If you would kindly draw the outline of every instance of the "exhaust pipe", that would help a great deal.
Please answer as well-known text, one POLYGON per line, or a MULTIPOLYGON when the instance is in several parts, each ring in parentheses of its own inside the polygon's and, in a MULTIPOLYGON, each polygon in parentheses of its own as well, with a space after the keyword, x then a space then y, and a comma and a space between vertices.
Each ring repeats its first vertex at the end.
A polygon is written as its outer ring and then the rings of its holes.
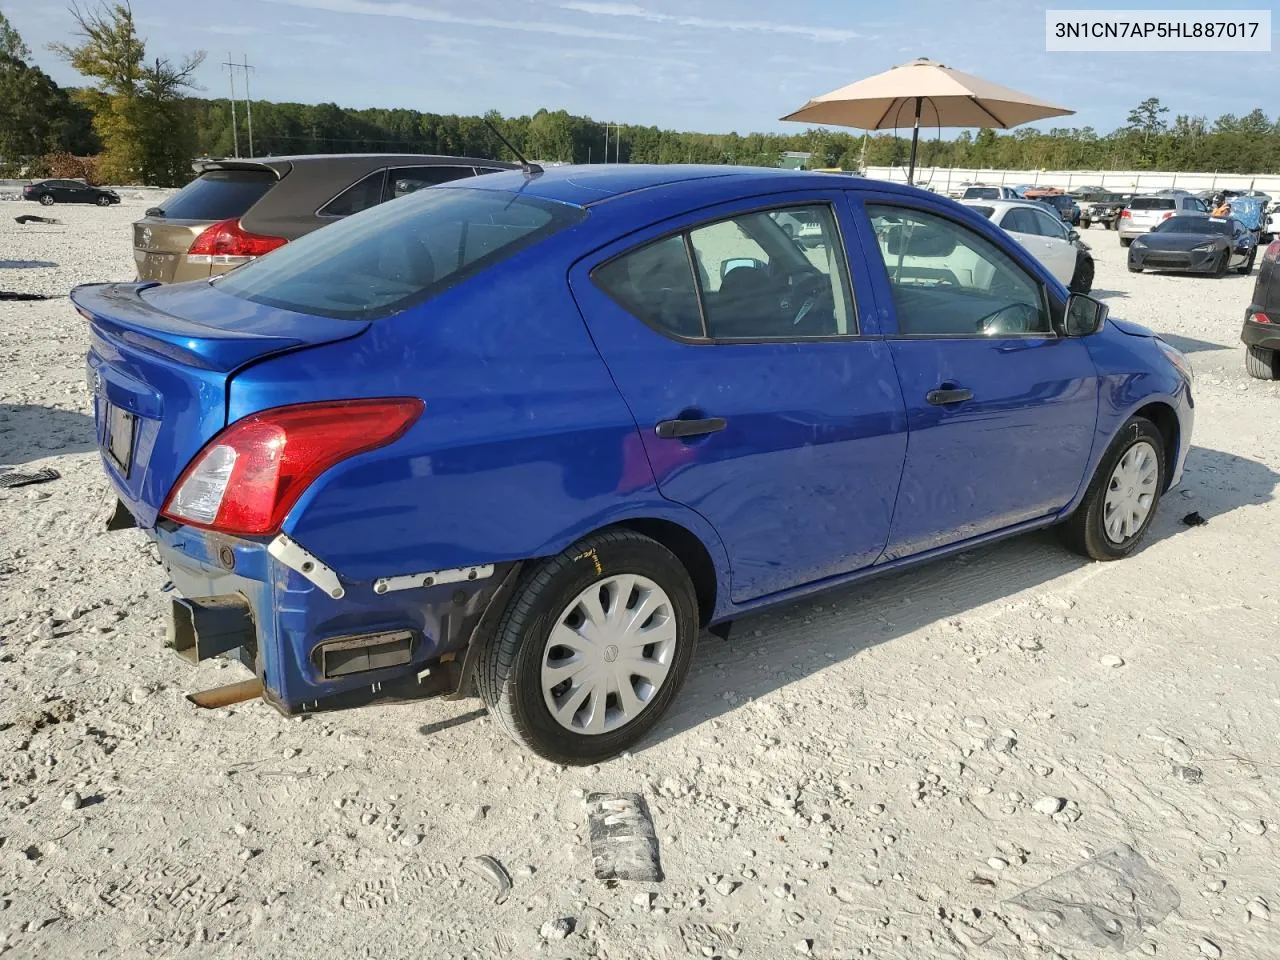
POLYGON ((190 702, 204 709, 213 709, 228 706, 262 696, 264 686, 259 678, 252 679, 190 694, 186 697, 190 702))
POLYGON ((249 602, 239 595, 195 598, 173 598, 167 645, 193 664, 237 648, 253 644, 256 639, 256 630, 249 602))

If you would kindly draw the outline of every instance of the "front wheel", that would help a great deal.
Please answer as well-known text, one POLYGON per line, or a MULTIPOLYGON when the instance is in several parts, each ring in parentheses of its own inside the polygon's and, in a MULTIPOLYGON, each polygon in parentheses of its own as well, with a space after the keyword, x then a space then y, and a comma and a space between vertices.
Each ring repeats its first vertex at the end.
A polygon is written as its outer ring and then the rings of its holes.
POLYGON ((1120 243, 1122 247, 1126 248, 1130 246, 1132 242, 1132 238, 1121 236, 1120 239, 1120 243))
POLYGON ((1078 260, 1075 273, 1069 288, 1072 293, 1086 294, 1090 293, 1094 281, 1095 267, 1092 257, 1082 256, 1078 260))
POLYGON ((1081 230, 1087 230, 1090 228, 1092 221, 1087 219, 1082 219, 1079 224, 1081 230))
POLYGON ((1268 380, 1278 379, 1275 351, 1273 350, 1248 344, 1247 349, 1245 366, 1249 376, 1257 379, 1268 380))
POLYGON ((1223 251, 1213 267, 1213 277, 1223 277, 1228 271, 1230 260, 1230 251, 1223 251))
POLYGON ((1121 559, 1133 552, 1146 532, 1158 506, 1165 482, 1165 447, 1163 437, 1152 422, 1142 417, 1133 417, 1126 422, 1100 463, 1081 504, 1060 529, 1065 544, 1077 553, 1097 561, 1121 559))
POLYGON ((614 530, 585 538, 561 553, 524 572, 496 631, 477 662, 476 684, 479 694, 503 730, 520 745, 551 762, 579 765, 611 759, 640 740, 668 710, 689 671, 699 628, 697 599, 689 575, 675 555, 654 540, 628 530, 614 530))
POLYGON ((98 206, 103 207, 109 206, 112 202, 109 196, 99 196, 95 201, 98 206))
POLYGON ((1251 252, 1245 264, 1238 268, 1236 272, 1240 275, 1247 276, 1252 272, 1256 258, 1256 246, 1251 252))
POLYGON ((54 196, 52 194, 46 193, 39 198, 39 202, 43 205, 48 206, 54 204, 55 200, 54 196))

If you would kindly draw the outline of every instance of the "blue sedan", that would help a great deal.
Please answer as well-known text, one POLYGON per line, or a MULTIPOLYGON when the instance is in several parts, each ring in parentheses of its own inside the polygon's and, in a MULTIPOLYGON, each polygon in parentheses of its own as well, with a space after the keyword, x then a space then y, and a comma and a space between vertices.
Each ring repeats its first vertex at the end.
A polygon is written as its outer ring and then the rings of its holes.
POLYGON ((683 684, 702 628, 723 634, 747 612, 1040 527, 1058 526, 1067 545, 1097 561, 1124 557, 1140 544, 1163 493, 1179 480, 1193 431, 1192 373, 1183 355, 1148 330, 1107 316, 1103 303, 1069 292, 1022 247, 975 212, 924 191, 845 176, 725 167, 613 165, 503 174, 423 190, 331 225, 217 279, 175 285, 115 284, 77 287, 72 298, 91 329, 88 369, 104 467, 120 497, 111 527, 138 526, 154 539, 175 589, 170 645, 189 659, 237 657, 255 677, 202 703, 259 695, 287 714, 388 700, 478 693, 503 728, 529 750, 560 763, 593 763, 627 749, 656 724, 683 684))

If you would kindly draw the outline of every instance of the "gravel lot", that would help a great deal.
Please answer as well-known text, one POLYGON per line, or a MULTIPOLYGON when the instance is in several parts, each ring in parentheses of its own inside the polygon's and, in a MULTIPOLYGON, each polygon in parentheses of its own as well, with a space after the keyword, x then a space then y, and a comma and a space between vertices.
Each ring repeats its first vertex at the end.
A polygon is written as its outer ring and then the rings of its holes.
POLYGON ((529 758, 505 740, 472 702, 432 702, 286 720, 261 703, 199 713, 183 694, 240 678, 238 666, 190 668, 163 647, 164 577, 140 533, 99 533, 107 484, 98 467, 82 366, 86 332, 64 295, 75 282, 133 277, 127 225, 152 201, 133 199, 107 210, 6 203, 0 225, 0 290, 52 294, 48 302, 5 304, 0 314, 0 465, 60 470, 55 482, 0 493, 0 955, 19 957, 259 957, 602 958, 751 957, 1000 958, 1101 956, 1070 909, 1052 933, 1007 900, 1127 843, 1159 879, 1118 898, 1096 877, 1079 882, 1073 897, 1123 914, 1169 915, 1148 931, 1119 927, 1121 945, 1158 957, 1280 957, 1280 934, 1267 905, 1280 902, 1280 699, 1276 639, 1280 446, 1277 387, 1245 378, 1238 332, 1253 279, 1128 275, 1116 235, 1094 227, 1098 290, 1118 315, 1156 328, 1195 363, 1198 420, 1184 484, 1163 503, 1146 550, 1119 564, 1089 564, 1059 549, 1051 535, 1031 535, 900 576, 838 591, 742 622, 731 643, 705 637, 690 682, 666 725, 636 754, 598 768, 562 770, 529 758), (583 793, 601 790, 644 792, 658 830, 665 882, 609 886, 592 878, 583 793), (505 904, 462 866, 481 853, 498 858, 515 883, 505 904), (19 212, 57 216, 59 225, 16 225, 19 212), (1208 525, 1182 524, 1196 510, 1208 525))

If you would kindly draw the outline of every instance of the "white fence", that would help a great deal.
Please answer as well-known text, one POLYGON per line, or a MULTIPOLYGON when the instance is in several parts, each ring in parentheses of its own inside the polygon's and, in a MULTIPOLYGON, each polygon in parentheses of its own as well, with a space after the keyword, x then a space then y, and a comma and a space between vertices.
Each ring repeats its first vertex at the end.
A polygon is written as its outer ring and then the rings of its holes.
MULTIPOLYGON (((1099 186, 1119 192, 1152 192, 1177 188, 1192 191, 1219 189, 1255 189, 1280 197, 1280 175, 1264 175, 1138 171, 1060 171, 917 167, 914 183, 945 194, 965 182, 1012 186, 1027 185, 1060 187, 1066 190, 1084 186, 1099 186)), ((866 172, 867 177, 901 183, 906 183, 907 168, 903 167, 869 167, 866 172)))

